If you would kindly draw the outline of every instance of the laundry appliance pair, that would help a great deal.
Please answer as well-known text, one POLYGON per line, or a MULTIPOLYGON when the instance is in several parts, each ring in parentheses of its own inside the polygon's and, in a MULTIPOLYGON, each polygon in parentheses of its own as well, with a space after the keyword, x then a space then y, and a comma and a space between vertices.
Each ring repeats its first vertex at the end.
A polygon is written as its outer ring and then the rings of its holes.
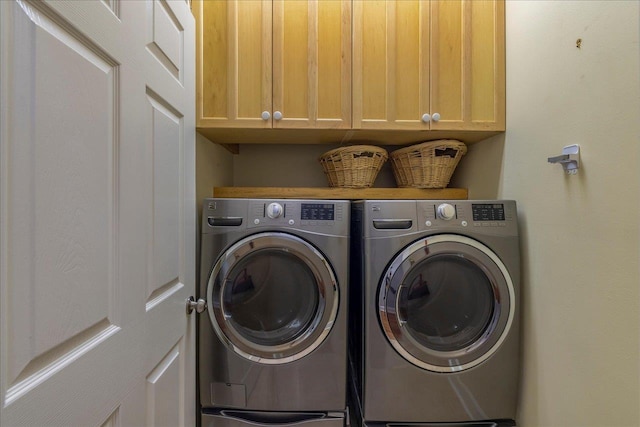
POLYGON ((518 331, 519 255, 515 203, 508 201, 370 201, 231 199, 205 199, 202 222, 200 297, 208 303, 198 322, 198 376, 202 426, 229 427, 294 425, 337 427, 347 424, 374 426, 425 425, 513 426, 518 372, 518 331), (347 410, 348 384, 351 398, 347 410))

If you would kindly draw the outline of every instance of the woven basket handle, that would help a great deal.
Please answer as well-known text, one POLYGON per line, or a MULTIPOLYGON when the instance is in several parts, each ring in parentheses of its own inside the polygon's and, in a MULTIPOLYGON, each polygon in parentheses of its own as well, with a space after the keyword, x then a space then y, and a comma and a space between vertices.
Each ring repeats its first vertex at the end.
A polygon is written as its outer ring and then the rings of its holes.
POLYGON ((452 158, 455 158, 458 153, 458 150, 451 148, 448 148, 444 149, 435 149, 435 156, 437 157, 448 156, 452 158))
POLYGON ((356 158, 364 157, 368 157, 370 158, 374 156, 374 153, 372 152, 360 152, 362 153, 354 154, 353 153, 353 157, 356 158))

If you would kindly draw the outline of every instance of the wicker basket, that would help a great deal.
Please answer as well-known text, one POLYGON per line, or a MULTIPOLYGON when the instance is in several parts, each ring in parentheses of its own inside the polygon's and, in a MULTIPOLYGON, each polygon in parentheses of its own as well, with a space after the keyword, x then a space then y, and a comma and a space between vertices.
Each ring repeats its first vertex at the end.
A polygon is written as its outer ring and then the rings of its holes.
POLYGON ((331 150, 325 153, 318 159, 322 166, 327 177, 330 187, 359 188, 366 188, 372 186, 378 173, 388 157, 386 150, 375 146, 363 145, 343 147, 331 150))
POLYGON ((462 156, 466 153, 467 149, 464 143, 456 140, 437 140, 418 144, 393 151, 390 155, 392 162, 393 171, 398 187, 427 188, 445 188, 462 156))

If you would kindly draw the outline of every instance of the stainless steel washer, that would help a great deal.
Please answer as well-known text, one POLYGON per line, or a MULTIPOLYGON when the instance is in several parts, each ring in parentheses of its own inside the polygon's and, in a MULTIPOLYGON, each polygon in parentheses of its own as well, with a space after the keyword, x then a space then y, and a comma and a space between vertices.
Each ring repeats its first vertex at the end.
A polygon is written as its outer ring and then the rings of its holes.
POLYGON ((402 423, 453 423, 457 425, 514 425, 517 398, 519 359, 519 303, 520 285, 519 242, 515 201, 407 201, 366 201, 353 203, 352 211, 351 350, 354 408, 366 425, 402 423))
POLYGON ((275 425, 305 423, 304 425, 343 426, 346 408, 347 334, 347 291, 350 206, 348 201, 234 199, 205 199, 204 204, 199 296, 206 299, 208 309, 198 318, 199 390, 203 426, 275 425))

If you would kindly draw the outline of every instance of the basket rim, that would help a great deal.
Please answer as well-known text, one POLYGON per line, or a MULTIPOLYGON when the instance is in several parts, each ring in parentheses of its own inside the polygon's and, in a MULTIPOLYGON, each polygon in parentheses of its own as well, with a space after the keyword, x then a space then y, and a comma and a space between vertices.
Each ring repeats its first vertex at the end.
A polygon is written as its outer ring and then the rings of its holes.
POLYGON ((401 155, 410 152, 430 148, 434 146, 448 146, 452 148, 456 148, 463 152, 461 154, 465 154, 467 150, 467 146, 462 141, 450 139, 441 139, 439 140, 427 141, 419 143, 398 149, 390 153, 392 157, 395 155, 401 155))
POLYGON ((355 145, 351 146, 338 147, 334 149, 328 151, 322 154, 319 158, 320 160, 338 153, 345 153, 360 152, 367 151, 383 155, 388 158, 388 152, 383 148, 377 146, 371 145, 355 145))

